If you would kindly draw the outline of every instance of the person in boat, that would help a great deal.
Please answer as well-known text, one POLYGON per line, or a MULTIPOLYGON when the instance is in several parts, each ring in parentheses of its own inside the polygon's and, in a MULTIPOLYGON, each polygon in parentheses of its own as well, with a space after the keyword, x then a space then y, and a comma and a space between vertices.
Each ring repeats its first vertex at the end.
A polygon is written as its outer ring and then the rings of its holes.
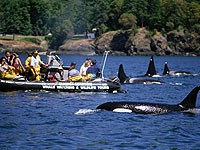
POLYGON ((35 51, 30 59, 30 74, 31 74, 29 79, 31 80, 35 80, 40 81, 41 77, 40 72, 40 67, 41 69, 40 65, 49 66, 47 65, 39 59, 37 55, 39 54, 37 53, 39 52, 35 51))
POLYGON ((53 78, 55 82, 56 81, 64 81, 64 79, 63 75, 64 75, 63 69, 60 65, 58 68, 58 72, 55 73, 53 78))
POLYGON ((6 51, 5 54, 6 63, 9 65, 11 65, 11 61, 10 63, 11 59, 10 56, 10 52, 8 51, 6 51))
POLYGON ((92 60, 92 66, 87 69, 86 74, 90 74, 94 77, 92 78, 95 78, 100 76, 100 69, 97 65, 96 66, 97 62, 96 59, 92 60))
POLYGON ((90 66, 90 62, 87 60, 86 60, 83 65, 82 65, 80 69, 80 73, 82 76, 86 76, 86 72, 89 66, 90 66))
POLYGON ((16 76, 13 70, 16 69, 12 66, 7 64, 5 56, 4 58, 3 56, 0 60, 0 78, 3 79, 15 79, 16 77, 16 76))
POLYGON ((30 70, 29 72, 30 68, 30 60, 32 56, 32 53, 27 52, 28 57, 27 58, 25 61, 25 77, 28 79, 30 75, 30 70))
POLYGON ((76 63, 74 62, 72 62, 69 69, 69 76, 68 80, 71 81, 75 81, 73 82, 78 81, 82 81, 82 75, 81 77, 80 73, 76 68, 76 63))
POLYGON ((23 66, 19 57, 18 58, 18 54, 14 53, 12 55, 11 61, 11 65, 16 68, 15 69, 14 71, 16 75, 22 75, 23 72, 25 72, 25 70, 23 66))
POLYGON ((28 56, 26 60, 25 61, 25 67, 26 71, 29 71, 30 67, 30 60, 32 56, 32 53, 27 53, 28 56))
POLYGON ((92 61, 90 57, 86 58, 86 61, 90 62, 88 64, 90 65, 88 67, 92 66, 92 62, 90 61, 92 61))

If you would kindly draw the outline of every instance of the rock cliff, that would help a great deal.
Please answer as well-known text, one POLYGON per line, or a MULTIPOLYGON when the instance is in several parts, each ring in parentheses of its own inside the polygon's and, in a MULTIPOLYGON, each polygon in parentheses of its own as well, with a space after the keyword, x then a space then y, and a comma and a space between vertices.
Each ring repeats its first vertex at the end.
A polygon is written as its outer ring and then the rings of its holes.
MULTIPOLYGON (((126 55, 130 56, 139 55, 167 55, 196 56, 200 56, 200 35, 196 33, 189 33, 183 30, 177 31, 172 31, 166 34, 163 34, 159 32, 153 32, 155 33, 149 31, 144 28, 139 28, 141 29, 137 29, 137 32, 129 31, 116 31, 108 32, 103 34, 99 37, 95 39, 84 39, 69 41, 63 45, 59 47, 59 49, 52 52, 57 54, 76 55, 102 55, 105 50, 109 50, 111 55, 126 55)), ((23 53, 26 51, 32 51, 36 49, 42 52, 53 51, 51 50, 46 50, 39 45, 32 43, 33 44, 22 42, 12 41, 8 41, 0 40, 0 49, 2 53, 7 49, 11 50, 13 52, 23 53)))

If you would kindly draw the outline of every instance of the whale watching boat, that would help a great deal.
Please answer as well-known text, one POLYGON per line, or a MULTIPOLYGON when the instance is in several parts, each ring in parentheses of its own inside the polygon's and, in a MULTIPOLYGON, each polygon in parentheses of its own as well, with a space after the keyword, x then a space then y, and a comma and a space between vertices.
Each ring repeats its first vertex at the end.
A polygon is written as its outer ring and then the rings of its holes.
POLYGON ((101 92, 116 93, 125 91, 121 89, 121 84, 117 81, 114 79, 104 78, 103 76, 103 72, 108 52, 107 51, 104 61, 103 69, 101 71, 101 77, 93 79, 89 81, 83 82, 70 82, 66 80, 67 81, 50 81, 44 78, 49 75, 55 73, 58 69, 58 67, 62 65, 64 73, 64 74, 68 74, 68 72, 69 66, 63 66, 61 61, 62 61, 57 55, 53 56, 54 55, 47 55, 47 65, 48 63, 47 73, 44 74, 43 80, 39 81, 30 81, 26 79, 26 78, 22 76, 16 79, 12 80, 10 80, 0 79, 0 91, 6 91, 27 90, 39 90, 52 91, 73 92, 101 92))

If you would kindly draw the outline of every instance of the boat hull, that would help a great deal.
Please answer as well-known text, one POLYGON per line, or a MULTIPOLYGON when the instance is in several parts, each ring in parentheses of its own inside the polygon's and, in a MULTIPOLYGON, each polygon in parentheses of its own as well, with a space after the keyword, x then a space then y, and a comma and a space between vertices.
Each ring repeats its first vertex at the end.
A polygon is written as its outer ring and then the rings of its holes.
POLYGON ((121 88, 121 85, 110 82, 104 82, 106 81, 100 82, 62 82, 44 81, 22 81, 4 80, 0 80, 0 91, 7 91, 26 90, 39 90, 54 91, 73 92, 107 92, 111 93, 116 92, 120 92, 121 88))

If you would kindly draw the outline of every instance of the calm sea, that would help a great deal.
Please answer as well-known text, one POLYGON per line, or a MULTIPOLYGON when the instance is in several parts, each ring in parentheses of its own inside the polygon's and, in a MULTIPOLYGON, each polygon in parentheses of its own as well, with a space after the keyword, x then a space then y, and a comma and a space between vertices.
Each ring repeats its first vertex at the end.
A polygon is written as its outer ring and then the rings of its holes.
MULTIPOLYGON (((115 150, 130 150, 134 149, 161 150, 165 149, 174 150, 195 150, 200 149, 200 110, 193 114, 179 113, 172 113, 160 115, 148 115, 129 113, 121 113, 106 111, 96 111, 95 108, 101 104, 110 101, 127 101, 152 102, 172 104, 176 104, 182 101, 189 92, 196 86, 200 85, 200 75, 190 76, 167 76, 154 78, 165 82, 169 84, 158 85, 128 84, 121 86, 128 91, 125 93, 112 94, 106 93, 75 93, 53 92, 38 92, 30 91, 0 92, 0 150, 20 150, 24 149, 33 150, 42 150, 46 149, 59 150, 106 150, 110 149, 115 150)), ((117 74, 119 65, 123 64, 125 71, 129 77, 144 75, 147 70, 150 57, 144 56, 125 57, 123 56, 109 56, 105 67, 104 76, 109 77, 117 74)), ((166 57, 156 56, 154 59, 156 69, 158 74, 162 74, 166 60, 170 70, 182 70, 200 74, 200 57, 166 57)), ((86 56, 65 56, 61 56, 65 65, 70 65, 71 62, 76 62, 78 70, 86 58, 86 56)), ((200 105, 200 94, 198 94, 197 101, 197 109, 200 105)), ((102 58, 100 55, 94 57, 100 63, 102 58)), ((20 57, 23 63, 26 58, 24 54, 20 57)), ((46 57, 42 56, 43 60, 46 61, 46 57)))

